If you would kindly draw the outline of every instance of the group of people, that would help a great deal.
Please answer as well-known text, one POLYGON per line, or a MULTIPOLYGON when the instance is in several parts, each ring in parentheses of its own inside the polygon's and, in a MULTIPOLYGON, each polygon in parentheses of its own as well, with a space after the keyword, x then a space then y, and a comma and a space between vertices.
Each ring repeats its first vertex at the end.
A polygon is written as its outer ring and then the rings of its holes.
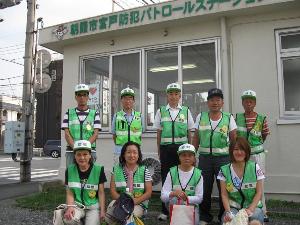
MULTIPOLYGON (((157 151, 161 166, 162 187, 161 192, 162 210, 157 220, 167 220, 169 216, 169 204, 178 204, 177 200, 187 201, 196 207, 195 224, 205 225, 212 221, 213 217, 210 212, 211 206, 211 198, 214 181, 216 178, 219 194, 219 209, 218 218, 221 223, 230 222, 240 209, 246 209, 251 224, 263 224, 267 219, 263 187, 265 168, 265 151, 263 144, 269 134, 266 116, 255 112, 256 100, 256 94, 253 90, 244 91, 241 97, 244 113, 237 113, 235 118, 229 113, 221 111, 224 104, 224 98, 222 90, 215 88, 208 90, 207 103, 208 111, 199 113, 195 123, 188 107, 180 105, 181 93, 181 86, 177 83, 171 83, 166 87, 167 105, 159 108, 155 116, 154 127, 157 131, 157 151)), ((68 146, 66 153, 66 169, 67 204, 71 207, 66 210, 65 217, 71 220, 73 211, 72 206, 77 202, 85 205, 88 212, 85 217, 86 224, 99 224, 100 220, 105 218, 105 207, 104 184, 106 179, 103 167, 96 162, 95 145, 98 134, 101 127, 99 113, 87 106, 89 91, 88 85, 80 84, 75 86, 75 98, 77 102, 77 107, 68 110, 65 115, 62 124, 68 146)), ((142 142, 143 120, 141 113, 134 110, 135 96, 134 90, 128 87, 121 91, 121 98, 122 110, 113 115, 112 126, 113 140, 115 144, 114 155, 114 165, 111 175, 110 188, 113 201, 109 204, 110 208, 123 192, 130 192, 133 199, 134 205, 133 214, 138 217, 142 217, 146 214, 152 191, 152 181, 150 172, 142 163, 142 153, 140 146, 142 142)))

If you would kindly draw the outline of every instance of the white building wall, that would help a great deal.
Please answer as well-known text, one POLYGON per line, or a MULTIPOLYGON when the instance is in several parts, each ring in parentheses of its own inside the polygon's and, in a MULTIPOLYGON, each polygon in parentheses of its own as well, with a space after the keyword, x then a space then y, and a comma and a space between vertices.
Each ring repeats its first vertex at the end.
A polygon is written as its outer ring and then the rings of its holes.
POLYGON ((231 34, 232 68, 232 92, 233 112, 242 111, 241 101, 240 96, 243 90, 254 89, 257 93, 257 111, 267 115, 271 133, 265 144, 268 151, 266 158, 266 169, 267 173, 266 186, 266 192, 270 193, 289 194, 297 194, 299 201, 300 197, 300 176, 297 168, 299 163, 300 153, 297 147, 297 142, 300 138, 300 124, 286 124, 278 125, 276 120, 280 119, 279 110, 279 101, 276 54, 275 34, 275 30, 292 27, 296 27, 300 25, 300 13, 298 9, 278 13, 235 18, 230 21, 229 29, 231 34))

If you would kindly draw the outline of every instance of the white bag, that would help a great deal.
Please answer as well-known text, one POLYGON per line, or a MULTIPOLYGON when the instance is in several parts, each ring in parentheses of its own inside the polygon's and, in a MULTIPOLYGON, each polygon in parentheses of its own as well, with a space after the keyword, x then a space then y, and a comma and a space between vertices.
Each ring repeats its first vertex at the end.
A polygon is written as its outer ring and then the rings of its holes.
POLYGON ((248 225, 249 223, 248 215, 245 209, 241 209, 234 217, 231 221, 223 224, 224 225, 248 225))
POLYGON ((187 200, 186 205, 178 205, 180 204, 171 205, 170 210, 170 225, 195 225, 195 206, 191 205, 190 206, 187 200))
POLYGON ((85 210, 84 212, 85 206, 81 204, 76 205, 72 205, 73 206, 75 210, 75 212, 73 218, 70 220, 66 220, 64 217, 65 212, 68 206, 72 206, 70 205, 62 204, 61 204, 54 210, 53 223, 53 225, 82 225, 81 220, 85 215, 85 210))

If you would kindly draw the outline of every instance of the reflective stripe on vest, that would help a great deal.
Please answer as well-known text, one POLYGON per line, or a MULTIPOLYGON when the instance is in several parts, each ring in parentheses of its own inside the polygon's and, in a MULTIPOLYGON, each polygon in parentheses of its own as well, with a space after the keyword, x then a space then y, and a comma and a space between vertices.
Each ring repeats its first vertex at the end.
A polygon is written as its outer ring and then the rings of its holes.
POLYGON ((176 144, 183 144, 188 142, 188 107, 182 106, 173 122, 169 110, 167 110, 166 106, 162 106, 161 108, 160 106, 160 112, 161 116, 160 123, 162 128, 161 137, 161 145, 176 144))
POLYGON ((228 150, 229 144, 229 132, 230 118, 231 114, 226 112, 222 112, 222 116, 217 126, 214 130, 212 129, 209 114, 208 112, 201 112, 201 118, 200 118, 198 127, 199 131, 199 139, 200 141, 198 149, 199 153, 204 155, 211 154, 217 156, 223 155, 227 155, 229 154, 228 150))
POLYGON ((263 146, 262 132, 263 128, 264 121, 266 117, 264 115, 258 114, 257 113, 256 119, 251 130, 248 132, 246 124, 246 118, 244 113, 237 113, 236 116, 237 132, 237 136, 240 137, 245 137, 248 141, 251 147, 251 154, 256 154, 260 153, 264 151, 263 146))
MULTIPOLYGON (((233 184, 231 173, 231 164, 228 164, 221 167, 221 170, 223 174, 226 179, 225 184, 226 182, 226 189, 228 193, 229 200, 231 200, 230 206, 238 208, 238 209, 243 208, 247 208, 251 204, 256 193, 257 178, 256 175, 256 163, 250 160, 246 163, 243 176, 242 181, 243 182, 240 188, 240 189, 244 196, 244 203, 240 192, 239 192, 237 187, 233 184)), ((257 207, 262 208, 262 205, 260 201, 257 207)))
POLYGON ((142 126, 141 113, 139 112, 134 111, 133 113, 133 117, 130 123, 127 120, 125 116, 125 112, 123 110, 118 112, 117 111, 115 123, 116 141, 116 145, 120 145, 122 146, 129 141, 132 141, 141 144, 142 126))
MULTIPOLYGON (((69 119, 68 127, 71 135, 74 141, 79 140, 89 140, 90 138, 94 133, 94 123, 96 112, 97 111, 93 109, 89 109, 89 113, 88 114, 83 122, 80 122, 78 115, 75 108, 68 110, 68 121, 69 119)), ((91 145, 93 149, 94 148, 96 147, 96 141, 91 145)))

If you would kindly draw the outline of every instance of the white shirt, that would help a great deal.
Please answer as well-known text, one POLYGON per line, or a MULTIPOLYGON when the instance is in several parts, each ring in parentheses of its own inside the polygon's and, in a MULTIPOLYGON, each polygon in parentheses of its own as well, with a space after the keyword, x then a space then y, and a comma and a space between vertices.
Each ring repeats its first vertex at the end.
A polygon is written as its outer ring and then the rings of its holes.
MULTIPOLYGON (((230 118, 229 131, 231 131, 237 129, 237 126, 233 116, 231 115, 230 114, 230 118)), ((213 130, 214 129, 215 129, 219 123, 222 118, 221 116, 221 118, 215 121, 210 119, 211 125, 213 130)), ((199 123, 201 116, 201 112, 196 118, 196 120, 194 126, 195 129, 199 129, 199 123)))
MULTIPOLYGON (((166 107, 167 110, 169 110, 171 118, 174 121, 176 118, 179 112, 182 108, 182 106, 178 104, 176 108, 171 108, 169 104, 166 107)), ((157 129, 162 130, 161 123, 161 116, 160 109, 158 109, 156 113, 154 122, 153 127, 157 129)), ((191 113, 189 109, 188 110, 188 128, 189 130, 193 129, 194 125, 194 121, 191 113)))
MULTIPOLYGON (((241 186, 243 179, 243 177, 241 178, 238 177, 231 163, 230 167, 232 179, 234 186, 239 188, 241 186)), ((259 166, 260 165, 256 164, 256 174, 257 180, 261 180, 265 179, 265 176, 263 172, 259 166)), ((226 181, 226 179, 224 175, 220 169, 218 176, 216 178, 222 181, 226 181)))
MULTIPOLYGON (((166 203, 167 201, 168 203, 170 199, 169 196, 172 191, 172 181, 170 173, 170 171, 167 175, 167 176, 161 191, 161 200, 166 203)), ((195 196, 188 196, 189 203, 192 204, 199 204, 202 202, 203 198, 203 176, 201 176, 201 178, 195 189, 195 196)), ((182 171, 179 167, 178 169, 179 173, 179 179, 182 186, 182 187, 186 187, 187 184, 193 174, 193 172, 194 166, 190 171, 186 172, 182 171)))

